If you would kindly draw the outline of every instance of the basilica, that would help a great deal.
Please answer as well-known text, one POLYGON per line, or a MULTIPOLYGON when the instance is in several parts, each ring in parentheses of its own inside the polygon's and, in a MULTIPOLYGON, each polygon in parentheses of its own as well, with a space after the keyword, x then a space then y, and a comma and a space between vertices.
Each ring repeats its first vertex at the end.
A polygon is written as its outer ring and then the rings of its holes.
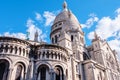
POLYGON ((29 40, 25 40, 13 37, 3 36, 0 37, 0 80, 120 80, 120 64, 117 55, 118 54, 114 49, 113 51, 107 42, 107 41, 103 40, 98 36, 96 32, 94 32, 94 38, 89 46, 85 46, 85 41, 84 37, 85 37, 83 30, 82 32, 82 27, 76 17, 67 7, 67 3, 65 1, 63 4, 63 9, 56 17, 51 28, 50 36, 51 44, 49 44, 45 42, 39 42, 38 37, 39 36, 37 30, 34 36, 34 40, 33 41, 29 40))

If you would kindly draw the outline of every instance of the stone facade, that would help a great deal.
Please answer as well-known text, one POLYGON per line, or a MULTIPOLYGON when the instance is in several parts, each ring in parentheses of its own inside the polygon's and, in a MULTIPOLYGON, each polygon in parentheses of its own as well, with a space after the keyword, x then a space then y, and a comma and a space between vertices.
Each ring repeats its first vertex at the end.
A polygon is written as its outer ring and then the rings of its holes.
POLYGON ((38 42, 38 32, 35 33, 35 37, 34 41, 18 39, 19 38, 7 37, 0 37, 0 80, 120 80, 120 65, 119 60, 118 60, 116 51, 112 50, 108 44, 105 40, 101 40, 97 35, 95 31, 95 36, 93 40, 92 41, 92 45, 86 47, 85 44, 84 36, 84 32, 83 32, 80 24, 75 16, 71 11, 67 9, 67 5, 64 1, 63 7, 63 11, 62 11, 57 15, 51 28, 50 38, 52 43, 48 44, 43 42, 38 42))

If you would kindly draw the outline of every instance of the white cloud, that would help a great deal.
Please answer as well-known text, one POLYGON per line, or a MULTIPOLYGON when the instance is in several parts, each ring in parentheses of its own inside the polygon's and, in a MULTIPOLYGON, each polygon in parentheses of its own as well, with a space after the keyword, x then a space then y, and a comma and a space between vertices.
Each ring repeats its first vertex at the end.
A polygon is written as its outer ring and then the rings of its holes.
POLYGON ((113 40, 108 41, 108 42, 112 49, 115 49, 117 52, 120 60, 120 40, 115 39, 113 40))
MULTIPOLYGON (((107 39, 111 37, 118 37, 118 34, 120 34, 120 14, 116 14, 118 15, 114 17, 116 18, 111 19, 113 18, 108 17, 104 17, 98 21, 97 25, 96 26, 96 30, 95 30, 99 36, 103 39, 107 39), (103 35, 104 35, 104 36, 103 37, 103 35)), ((91 37, 91 31, 88 36, 89 38, 90 39, 91 39, 90 35, 91 37)), ((120 8, 115 11, 118 13, 119 13, 120 9, 120 8)))
POLYGON ((28 19, 27 21, 27 25, 26 26, 28 27, 27 32, 31 33, 29 34, 29 38, 30 40, 34 40, 34 36, 36 31, 38 31, 39 39, 40 41, 40 39, 45 40, 46 36, 46 34, 43 34, 41 29, 40 29, 36 26, 34 21, 32 19, 28 19), (41 36, 42 36, 42 37, 41 38, 41 36))
POLYGON ((88 39, 92 40, 94 37, 94 32, 93 31, 88 34, 88 39))
POLYGON ((0 34, 0 36, 4 36, 2 35, 6 36, 19 38, 23 39, 27 39, 26 36, 27 38, 27 34, 30 34, 28 36, 30 40, 34 40, 34 36, 36 31, 38 31, 39 38, 38 36, 39 41, 42 40, 43 41, 47 41, 44 39, 46 39, 48 35, 47 34, 42 32, 42 28, 41 30, 39 25, 39 27, 38 28, 38 23, 40 25, 40 23, 39 23, 36 21, 43 22, 41 24, 46 26, 48 26, 52 25, 53 22, 57 13, 59 12, 59 10, 57 11, 52 11, 54 12, 47 11, 43 11, 45 12, 41 15, 40 13, 36 12, 35 15, 36 15, 34 19, 36 20, 34 20, 29 18, 27 21, 26 26, 27 26, 27 30, 25 30, 29 33, 26 34, 18 32, 16 33, 5 32, 4 34, 0 34))
POLYGON ((35 15, 36 15, 35 19, 41 22, 43 20, 41 14, 36 12, 35 15))
POLYGON ((10 37, 14 37, 22 39, 26 39, 26 35, 22 33, 14 33, 6 32, 2 35, 10 37))
MULTIPOLYGON (((119 54, 120 56, 120 8, 115 11, 117 13, 115 17, 113 18, 107 17, 109 16, 101 18, 98 22, 96 26, 96 29, 95 30, 99 36, 103 39, 109 40, 108 43, 110 44, 111 48, 116 50, 119 54)), ((88 38, 90 39, 93 39, 94 37, 93 31, 92 31, 88 34, 88 38)))
POLYGON ((92 13, 92 14, 89 15, 90 17, 86 22, 85 24, 81 24, 82 28, 89 28, 95 23, 93 22, 97 22, 99 20, 97 16, 96 18, 96 15, 92 13))
POLYGON ((51 26, 54 20, 56 15, 55 16, 55 12, 53 12, 45 11, 43 15, 44 18, 46 19, 45 26, 51 26))
MULTIPOLYGON (((46 41, 45 39, 47 36, 45 33, 43 34, 41 29, 40 29, 35 25, 35 21, 31 20, 33 19, 28 19, 27 22, 26 27, 27 25, 27 32, 29 32, 29 37, 28 35, 29 39, 30 40, 34 40, 34 36, 36 31, 38 31, 38 36, 39 34, 38 40, 41 41, 39 40, 46 41)), ((6 32, 2 35, 10 37, 14 37, 22 39, 27 39, 26 36, 28 34, 20 33, 21 32, 14 33, 6 32)))
POLYGON ((120 14, 120 8, 118 8, 115 12, 118 14, 120 14))

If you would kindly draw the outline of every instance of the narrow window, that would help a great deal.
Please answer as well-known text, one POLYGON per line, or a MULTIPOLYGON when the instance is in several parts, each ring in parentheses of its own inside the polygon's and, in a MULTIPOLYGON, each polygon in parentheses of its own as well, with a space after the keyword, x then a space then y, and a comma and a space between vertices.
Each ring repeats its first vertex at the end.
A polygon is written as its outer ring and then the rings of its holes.
POLYGON ((55 80, 64 80, 64 76, 62 67, 60 66, 56 66, 55 69, 55 80))
POLYGON ((54 38, 52 38, 52 43, 54 43, 54 38))
POLYGON ((0 50, 0 52, 3 52, 3 45, 1 45, 0 50))
POLYGON ((60 80, 60 69, 58 67, 56 70, 56 79, 54 80, 60 80))
POLYGON ((71 35, 71 40, 73 43, 73 35, 71 35))
POLYGON ((19 48, 19 55, 21 55, 21 48, 19 48))
POLYGON ((6 54, 8 51, 8 45, 6 45, 5 50, 6 54))
POLYGON ((41 73, 41 80, 46 80, 46 69, 47 68, 43 67, 40 69, 41 73))
POLYGON ((2 80, 6 80, 7 76, 7 72, 9 72, 7 70, 8 66, 6 62, 2 62, 1 64, 0 62, 0 79, 2 80))
POLYGON ((15 80, 21 80, 22 72, 22 67, 23 66, 19 65, 17 67, 16 73, 15 80))
POLYGON ((17 54, 17 47, 15 47, 15 54, 17 54))
POLYGON ((57 43, 57 35, 55 35, 55 43, 57 43))
POLYGON ((11 45, 10 47, 10 53, 14 52, 13 51, 13 47, 11 45))
POLYGON ((25 49, 23 49, 23 57, 25 54, 25 49))

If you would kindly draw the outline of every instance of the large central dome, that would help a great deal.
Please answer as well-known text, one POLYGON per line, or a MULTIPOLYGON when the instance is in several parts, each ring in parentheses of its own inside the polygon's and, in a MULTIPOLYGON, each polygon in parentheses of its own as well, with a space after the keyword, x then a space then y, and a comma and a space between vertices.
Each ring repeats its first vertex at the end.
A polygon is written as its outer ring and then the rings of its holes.
POLYGON ((73 13, 69 10, 68 11, 66 2, 64 2, 63 7, 63 11, 58 14, 55 19, 53 25, 57 23, 62 21, 63 22, 64 20, 64 25, 65 23, 64 27, 61 28, 65 30, 67 29, 68 30, 72 30, 70 29, 74 30, 78 29, 77 30, 81 28, 81 27, 77 19, 73 13))

